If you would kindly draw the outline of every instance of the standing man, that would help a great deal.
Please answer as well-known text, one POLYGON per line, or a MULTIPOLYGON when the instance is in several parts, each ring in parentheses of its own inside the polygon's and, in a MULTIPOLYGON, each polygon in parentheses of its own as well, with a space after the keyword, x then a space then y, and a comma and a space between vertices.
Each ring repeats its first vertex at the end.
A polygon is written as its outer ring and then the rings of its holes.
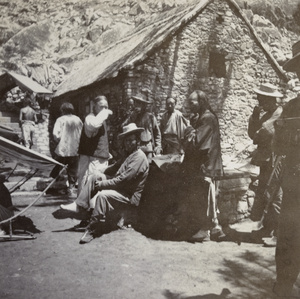
MULTIPOLYGON (((76 196, 75 191, 75 185, 77 181, 78 161, 78 150, 81 133, 83 124, 79 117, 74 114, 74 106, 70 103, 67 102, 62 104, 60 109, 62 116, 57 119, 54 126, 53 133, 54 140, 58 143, 55 152, 57 156, 56 160, 66 165, 68 165, 67 169, 68 179, 68 194, 70 198, 76 196)), ((54 166, 53 173, 60 168, 59 166, 54 166)), ((54 178, 57 176, 53 174, 54 178)))
POLYGON ((19 118, 21 128, 25 147, 31 149, 31 148, 33 144, 33 138, 35 127, 36 122, 37 124, 37 118, 36 113, 34 109, 30 107, 31 102, 29 94, 28 96, 27 94, 24 100, 24 107, 20 109, 20 113, 19 118))
POLYGON ((280 186, 281 163, 276 163, 275 164, 276 157, 272 149, 273 139, 275 131, 274 122, 280 118, 282 111, 282 107, 277 105, 277 99, 284 96, 279 92, 275 86, 269 83, 262 83, 260 87, 254 89, 257 95, 258 105, 254 107, 253 112, 249 120, 248 132, 249 136, 258 147, 252 158, 251 163, 260 167, 259 182, 253 207, 251 213, 251 220, 256 221, 262 219, 264 212, 263 224, 263 228, 257 231, 252 232, 261 239, 263 237, 270 237, 264 240, 265 246, 276 246, 276 242, 277 230, 282 198, 282 190, 280 186), (264 210, 268 200, 271 201, 267 213, 264 210), (266 195, 267 191, 270 194, 268 199, 266 195), (276 170, 274 168, 276 164, 276 170))
POLYGON ((201 209, 199 215, 201 229, 192 237, 191 241, 200 242, 210 240, 210 236, 217 237, 223 235, 222 229, 219 225, 217 217, 216 186, 216 178, 223 175, 223 171, 221 153, 219 124, 217 116, 212 110, 208 102, 206 94, 200 90, 195 90, 188 98, 190 109, 194 116, 191 126, 187 127, 185 131, 185 156, 182 165, 184 174, 184 178, 189 186, 190 192, 194 194, 201 194, 204 185, 206 190, 205 197, 198 196, 201 203, 201 209), (197 188, 200 188, 198 193, 197 188))
POLYGON ((79 153, 78 178, 78 195, 89 174, 94 174, 98 172, 103 172, 108 165, 108 160, 110 156, 109 151, 109 145, 107 127, 106 121, 110 114, 112 116, 112 111, 108 109, 108 103, 106 97, 101 95, 94 98, 93 103, 92 112, 86 116, 80 140, 78 152, 79 153))
POLYGON ((141 133, 145 129, 137 127, 133 122, 123 127, 123 132, 119 136, 122 140, 127 157, 117 172, 112 178, 108 178, 98 179, 95 175, 90 177, 80 193, 77 199, 74 203, 67 205, 61 205, 61 208, 67 210, 74 212, 87 211, 93 209, 89 224, 85 232, 80 241, 81 244, 87 243, 93 240, 98 229, 105 223, 107 214, 114 210, 121 211, 131 205, 134 207, 139 206, 140 201, 149 170, 149 164, 143 151, 138 149, 139 137, 141 133), (90 199, 97 193, 94 204, 90 199))
POLYGON ((139 127, 145 128, 141 135, 140 148, 144 151, 148 159, 149 164, 152 160, 153 155, 158 155, 162 153, 161 140, 161 134, 156 117, 155 118, 154 114, 147 111, 147 106, 152 102, 147 100, 141 95, 137 95, 132 97, 135 102, 135 110, 127 120, 122 124, 125 125, 131 123, 135 123, 139 127))
POLYGON ((181 112, 175 108, 176 104, 176 100, 172 98, 166 98, 166 112, 162 116, 160 126, 162 137, 162 148, 163 154, 182 154, 184 153, 182 145, 182 142, 184 138, 184 131, 189 124, 189 120, 185 119, 181 112))
MULTIPOLYGON (((285 298, 300 298, 300 291, 294 285, 300 272, 300 94, 296 98, 292 99, 284 106, 281 118, 277 123, 275 127, 275 150, 277 154, 287 156, 284 160, 284 173, 282 185, 283 195, 276 252, 276 271, 277 275, 274 291, 278 297, 285 298)), ((289 72, 295 72, 300 80, 300 40, 292 46, 293 57, 284 64, 283 68, 289 72)))

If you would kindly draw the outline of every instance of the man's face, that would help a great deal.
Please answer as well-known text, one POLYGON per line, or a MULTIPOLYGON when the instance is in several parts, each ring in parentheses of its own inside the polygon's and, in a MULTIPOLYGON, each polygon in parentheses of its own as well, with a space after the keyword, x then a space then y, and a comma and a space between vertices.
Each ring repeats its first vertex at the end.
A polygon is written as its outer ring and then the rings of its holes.
POLYGON ((127 103, 127 110, 129 111, 133 111, 135 106, 134 107, 134 103, 133 99, 129 99, 127 103))
POLYGON ((137 146, 137 139, 135 134, 131 134, 129 135, 125 137, 124 138, 124 142, 123 140, 124 144, 125 150, 128 154, 130 154, 136 150, 137 146))
POLYGON ((261 107, 264 111, 268 111, 273 107, 272 103, 273 104, 275 100, 275 104, 276 102, 276 98, 268 97, 267 97, 263 95, 258 94, 257 97, 259 103, 259 107, 261 107))
POLYGON ((189 101, 190 109, 192 113, 196 113, 198 112, 200 107, 199 103, 197 99, 197 95, 192 93, 189 98, 188 101, 189 101))
POLYGON ((146 103, 143 103, 139 101, 136 101, 135 104, 135 110, 139 115, 139 113, 143 113, 146 109, 146 103))
POLYGON ((96 115, 101 111, 104 109, 108 109, 108 104, 106 100, 102 100, 96 103, 94 103, 93 110, 94 114, 96 115))
POLYGON ((167 98, 166 104, 166 108, 169 113, 173 113, 175 109, 175 100, 173 98, 169 98, 168 100, 167 98))

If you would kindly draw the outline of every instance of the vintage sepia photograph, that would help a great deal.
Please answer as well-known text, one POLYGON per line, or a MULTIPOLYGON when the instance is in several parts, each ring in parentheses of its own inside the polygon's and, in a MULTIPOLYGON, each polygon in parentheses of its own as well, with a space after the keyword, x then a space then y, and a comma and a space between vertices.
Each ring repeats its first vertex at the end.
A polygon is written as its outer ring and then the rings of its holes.
POLYGON ((0 245, 1 251, 0 298, 6 299, 203 299, 259 299, 300 298, 300 0, 0 0, 0 245))

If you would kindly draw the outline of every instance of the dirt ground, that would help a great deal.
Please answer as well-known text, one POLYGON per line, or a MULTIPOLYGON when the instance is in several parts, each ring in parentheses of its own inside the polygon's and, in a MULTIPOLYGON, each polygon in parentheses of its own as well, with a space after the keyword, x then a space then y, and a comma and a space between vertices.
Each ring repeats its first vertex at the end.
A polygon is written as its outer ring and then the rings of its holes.
MULTIPOLYGON (((117 230, 104 235, 85 245, 80 245, 79 240, 82 233, 67 230, 80 222, 74 219, 55 219, 52 214, 59 209, 59 205, 66 202, 63 198, 46 195, 24 214, 31 219, 37 229, 42 232, 34 234, 36 240, 0 241, 1 253, 0 298, 75 298, 101 298, 105 299, 148 298, 158 299, 163 298, 274 298, 271 291, 275 275, 274 248, 266 248, 259 244, 246 243, 242 241, 240 245, 236 242, 228 241, 220 242, 192 243, 184 241, 171 241, 152 239, 135 230, 117 230), (220 296, 223 289, 228 289, 231 293, 226 297, 220 296)), ((12 202, 19 208, 24 208, 34 197, 15 196, 12 202)))

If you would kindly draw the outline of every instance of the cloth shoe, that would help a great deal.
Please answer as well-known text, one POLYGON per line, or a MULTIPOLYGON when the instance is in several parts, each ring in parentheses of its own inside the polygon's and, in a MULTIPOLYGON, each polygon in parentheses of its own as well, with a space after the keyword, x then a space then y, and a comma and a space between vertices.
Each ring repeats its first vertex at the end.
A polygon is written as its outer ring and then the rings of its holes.
POLYGON ((92 230, 88 227, 85 231, 79 242, 81 244, 85 244, 91 242, 94 238, 94 231, 92 230))
POLYGON ((272 230, 268 229, 267 229, 263 227, 264 228, 262 228, 258 230, 252 230, 251 233, 251 239, 256 241, 260 241, 261 242, 263 238, 271 238, 272 236, 272 230))
POLYGON ((277 237, 275 236, 270 237, 272 238, 263 238, 263 243, 265 247, 276 247, 277 243, 277 237))
POLYGON ((221 226, 219 225, 216 226, 210 230, 210 240, 218 241, 224 239, 226 236, 223 231, 221 226))
POLYGON ((102 222, 99 217, 95 216, 92 216, 88 225, 86 228, 85 232, 78 243, 83 244, 91 242, 95 237, 100 230, 101 226, 101 224, 103 224, 106 222, 102 222))
POLYGON ((79 212, 79 206, 75 203, 77 202, 74 202, 70 204, 61 204, 60 207, 61 209, 66 210, 77 213, 79 212))
POLYGON ((89 221, 87 220, 82 220, 81 222, 73 227, 73 230, 79 232, 85 232, 85 229, 86 231, 88 224, 89 226, 89 221))
POLYGON ((190 241, 195 242, 201 242, 210 241, 210 231, 208 230, 199 230, 198 232, 191 237, 190 241))

